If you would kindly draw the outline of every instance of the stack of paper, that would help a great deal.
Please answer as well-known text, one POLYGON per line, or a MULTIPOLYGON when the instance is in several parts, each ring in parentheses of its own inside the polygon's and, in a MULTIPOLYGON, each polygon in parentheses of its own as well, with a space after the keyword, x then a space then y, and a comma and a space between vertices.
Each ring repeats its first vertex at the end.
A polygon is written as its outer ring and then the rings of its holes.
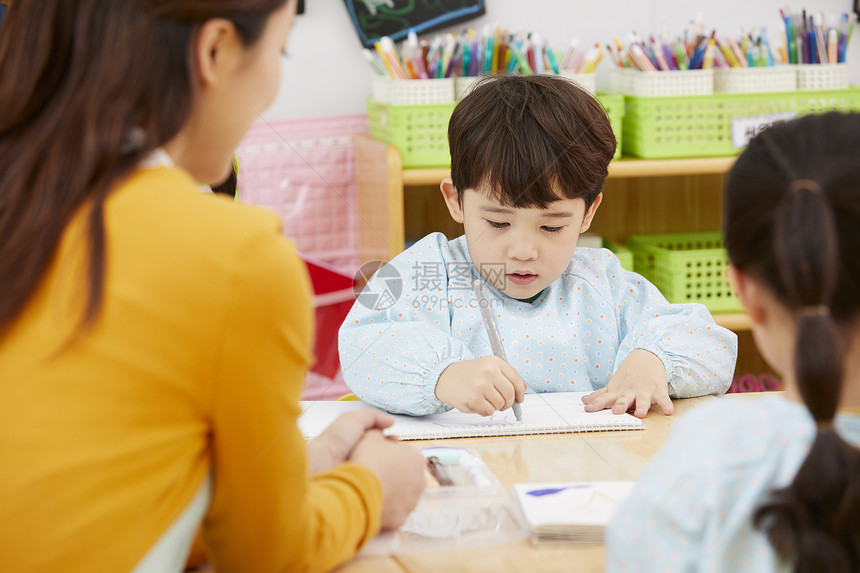
POLYGON ((537 543, 558 543, 588 545, 603 543, 604 529, 609 523, 618 505, 633 489, 635 481, 608 481, 606 482, 563 482, 515 484, 515 494, 532 532, 532 540, 537 543))

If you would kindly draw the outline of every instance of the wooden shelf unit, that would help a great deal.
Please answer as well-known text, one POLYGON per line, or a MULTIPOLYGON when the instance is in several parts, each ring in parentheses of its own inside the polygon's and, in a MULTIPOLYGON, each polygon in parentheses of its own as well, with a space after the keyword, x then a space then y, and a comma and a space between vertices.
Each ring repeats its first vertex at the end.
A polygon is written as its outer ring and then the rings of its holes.
MULTIPOLYGON (((627 157, 612 161, 609 166, 609 178, 629 178, 712 174, 723 175, 733 165, 736 157, 727 157, 649 160, 627 157)), ((445 178, 450 176, 450 168, 414 168, 403 170, 402 175, 403 186, 437 185, 445 178)))
POLYGON ((736 313, 713 313, 712 316, 717 324, 735 332, 749 331, 751 328, 751 322, 748 316, 742 312, 736 313))

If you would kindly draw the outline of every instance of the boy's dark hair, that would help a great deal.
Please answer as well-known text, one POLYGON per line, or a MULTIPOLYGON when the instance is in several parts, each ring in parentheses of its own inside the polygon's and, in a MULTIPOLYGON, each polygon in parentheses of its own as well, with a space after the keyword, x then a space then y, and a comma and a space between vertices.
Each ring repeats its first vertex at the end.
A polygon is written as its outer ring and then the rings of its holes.
POLYGON ((449 122, 448 137, 450 147, 452 180, 461 201, 464 190, 483 186, 501 203, 514 207, 545 207, 559 198, 554 187, 566 198, 583 198, 589 208, 602 190, 608 173, 608 165, 616 151, 616 140, 603 107, 593 96, 565 78, 545 75, 491 77, 481 81, 456 107, 449 122))
POLYGON ((777 491, 755 512, 754 525, 765 531, 780 556, 793 562, 796 572, 860 572, 860 452, 842 439, 832 426, 844 380, 843 334, 855 332, 860 310, 860 164, 860 114, 828 113, 770 127, 752 140, 727 177, 725 195, 725 244, 732 264, 764 284, 797 318, 794 372, 800 395, 819 428, 810 450, 791 484, 777 491))

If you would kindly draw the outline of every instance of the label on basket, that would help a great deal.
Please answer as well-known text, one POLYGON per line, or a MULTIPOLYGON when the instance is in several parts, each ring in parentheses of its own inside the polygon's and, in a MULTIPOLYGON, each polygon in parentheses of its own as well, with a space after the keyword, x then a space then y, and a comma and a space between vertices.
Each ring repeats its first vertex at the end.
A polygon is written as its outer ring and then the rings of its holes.
POLYGON ((791 120, 797 117, 796 112, 782 112, 752 117, 742 118, 733 120, 731 126, 733 145, 737 149, 747 146, 750 140, 756 135, 771 125, 778 122, 791 120))

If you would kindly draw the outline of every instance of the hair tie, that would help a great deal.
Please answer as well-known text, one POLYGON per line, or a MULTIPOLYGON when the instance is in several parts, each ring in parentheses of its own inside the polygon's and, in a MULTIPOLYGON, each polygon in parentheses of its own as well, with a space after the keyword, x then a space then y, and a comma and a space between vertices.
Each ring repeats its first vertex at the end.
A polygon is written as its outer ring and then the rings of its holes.
POLYGON ((796 192, 800 190, 806 190, 814 194, 820 194, 822 190, 818 183, 810 179, 797 179, 790 184, 788 188, 789 192, 796 192))
POLYGON ((800 308, 797 313, 799 317, 824 316, 830 316, 830 310, 828 306, 824 305, 815 305, 813 306, 808 306, 800 308))
POLYGON ((121 146, 120 151, 125 154, 129 154, 134 153, 142 149, 146 139, 146 133, 141 127, 134 127, 129 133, 125 141, 121 146))

